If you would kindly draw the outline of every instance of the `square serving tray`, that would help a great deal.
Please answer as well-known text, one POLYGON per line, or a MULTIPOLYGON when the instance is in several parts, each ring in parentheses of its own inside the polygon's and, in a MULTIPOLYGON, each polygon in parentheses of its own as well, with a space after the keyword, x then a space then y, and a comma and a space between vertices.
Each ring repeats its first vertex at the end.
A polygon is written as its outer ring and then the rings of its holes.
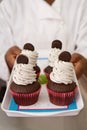
MULTIPOLYGON (((20 106, 16 104, 14 100, 9 91, 9 87, 12 80, 12 73, 9 80, 9 82, 7 84, 7 88, 3 101, 1 105, 2 110, 9 116, 14 117, 42 117, 55 116, 53 117, 60 116, 71 116, 78 115, 81 110, 83 109, 84 105, 80 90, 78 82, 75 75, 75 79, 78 87, 78 91, 73 102, 68 106, 61 106, 53 105, 49 100, 48 94, 46 88, 46 84, 44 85, 42 85, 41 90, 39 97, 39 98, 38 102, 33 105, 27 106, 20 106)), ((49 53, 49 50, 38 50, 39 54, 39 56, 37 64, 40 66, 41 70, 41 74, 43 74, 43 69, 47 66, 47 62, 49 53)))

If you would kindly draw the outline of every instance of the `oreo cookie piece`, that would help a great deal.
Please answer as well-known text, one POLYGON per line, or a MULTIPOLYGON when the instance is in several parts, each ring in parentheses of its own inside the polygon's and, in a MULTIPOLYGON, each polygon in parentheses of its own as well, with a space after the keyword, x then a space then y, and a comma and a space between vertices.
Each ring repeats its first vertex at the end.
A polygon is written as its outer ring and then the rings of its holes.
POLYGON ((52 43, 52 48, 57 48, 62 49, 62 42, 59 40, 54 40, 52 43))
POLYGON ((59 56, 59 60, 65 61, 66 62, 70 62, 71 58, 71 56, 70 52, 66 51, 63 51, 59 56))
POLYGON ((23 48, 23 49, 28 50, 34 51, 34 46, 30 43, 26 43, 23 48))
POLYGON ((23 63, 21 64, 28 64, 29 60, 28 59, 25 55, 22 54, 18 56, 17 59, 17 63, 19 64, 23 63))

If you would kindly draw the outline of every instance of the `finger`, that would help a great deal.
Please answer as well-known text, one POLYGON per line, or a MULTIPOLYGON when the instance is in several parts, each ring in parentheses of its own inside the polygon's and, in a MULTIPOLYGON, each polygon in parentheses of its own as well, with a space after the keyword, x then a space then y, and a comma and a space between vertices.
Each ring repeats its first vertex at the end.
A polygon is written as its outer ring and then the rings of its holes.
POLYGON ((80 55, 76 53, 75 53, 73 54, 72 54, 71 58, 71 62, 74 63, 78 62, 80 59, 80 55))
POLYGON ((75 71, 77 78, 78 79, 82 76, 84 68, 83 69, 83 65, 81 61, 78 62, 74 64, 75 71))
POLYGON ((76 66, 75 69, 75 71, 77 79, 78 79, 82 76, 83 72, 83 70, 81 68, 79 71, 78 67, 79 69, 79 66, 76 66))
POLYGON ((21 53, 21 49, 17 46, 14 46, 12 49, 14 55, 17 55, 21 53))
POLYGON ((14 64, 15 60, 15 56, 10 56, 10 58, 8 60, 9 67, 12 68, 14 64))

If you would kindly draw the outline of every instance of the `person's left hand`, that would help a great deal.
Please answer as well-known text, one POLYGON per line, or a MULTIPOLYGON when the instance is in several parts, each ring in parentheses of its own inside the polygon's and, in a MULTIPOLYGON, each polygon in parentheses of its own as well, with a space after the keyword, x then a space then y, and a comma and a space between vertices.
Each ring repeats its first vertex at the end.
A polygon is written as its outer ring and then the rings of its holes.
POLYGON ((82 75, 83 74, 87 73, 87 59, 81 55, 77 53, 73 53, 75 54, 72 54, 71 61, 74 65, 75 70, 77 78, 78 80, 82 75))
POLYGON ((5 56, 5 60, 9 69, 10 73, 11 72, 16 58, 18 54, 19 55, 21 51, 21 50, 18 46, 14 46, 10 48, 9 48, 6 53, 5 56))

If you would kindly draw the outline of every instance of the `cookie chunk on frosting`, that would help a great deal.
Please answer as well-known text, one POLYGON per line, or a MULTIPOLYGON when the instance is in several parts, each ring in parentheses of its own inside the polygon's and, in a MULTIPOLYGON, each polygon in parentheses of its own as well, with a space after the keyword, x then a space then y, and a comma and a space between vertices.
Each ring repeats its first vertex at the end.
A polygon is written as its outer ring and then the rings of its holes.
POLYGON ((30 43, 26 43, 23 48, 23 49, 28 50, 34 51, 35 50, 34 46, 30 43))
POLYGON ((38 55, 37 51, 35 51, 34 46, 30 43, 26 43, 23 48, 22 52, 20 53, 28 57, 29 61, 29 63, 33 65, 34 66, 36 66, 38 55))
POLYGON ((69 52, 65 51, 63 52, 59 55, 59 61, 57 62, 55 62, 55 67, 54 65, 53 70, 50 75, 50 79, 54 82, 56 83, 71 84, 73 81, 73 77, 74 73, 73 72, 74 68, 72 63, 70 62, 71 56, 71 54, 69 52))
POLYGON ((57 48, 62 49, 62 42, 59 40, 54 40, 52 43, 51 49, 52 48, 57 48))
POLYGON ((25 56, 21 54, 17 57, 17 62, 14 67, 13 74, 13 81, 18 85, 26 85, 31 84, 36 81, 36 74, 32 64, 30 64, 28 58, 25 56))
POLYGON ((58 55, 60 54, 62 47, 62 42, 58 40, 54 40, 52 43, 51 49, 48 59, 48 65, 52 67, 53 67, 56 60, 58 60, 58 55))

